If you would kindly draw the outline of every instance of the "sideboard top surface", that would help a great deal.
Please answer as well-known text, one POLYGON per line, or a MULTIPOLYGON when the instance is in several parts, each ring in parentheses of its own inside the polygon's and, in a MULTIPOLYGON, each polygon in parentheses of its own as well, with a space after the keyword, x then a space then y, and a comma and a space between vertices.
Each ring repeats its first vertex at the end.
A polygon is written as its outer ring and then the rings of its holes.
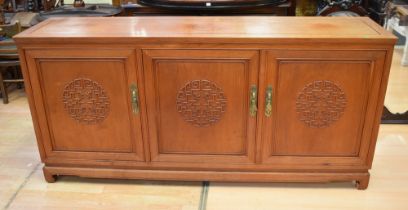
POLYGON ((19 34, 14 37, 17 43, 29 42, 48 43, 65 41, 70 37, 70 43, 75 42, 111 40, 120 41, 138 40, 149 41, 189 41, 193 42, 213 40, 227 42, 265 42, 274 43, 278 41, 311 41, 348 41, 352 40, 359 43, 375 42, 380 43, 395 43, 395 37, 367 17, 265 17, 244 16, 226 17, 195 17, 191 16, 167 17, 74 17, 49 19, 19 34))

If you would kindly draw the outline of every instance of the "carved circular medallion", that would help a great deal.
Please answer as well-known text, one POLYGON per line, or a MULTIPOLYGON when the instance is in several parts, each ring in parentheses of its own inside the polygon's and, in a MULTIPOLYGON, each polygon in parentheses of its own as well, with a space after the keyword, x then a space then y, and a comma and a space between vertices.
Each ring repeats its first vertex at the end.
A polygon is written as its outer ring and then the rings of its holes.
POLYGON ((72 118, 81 123, 90 124, 94 124, 99 123, 104 120, 107 116, 109 112, 109 106, 110 104, 109 99, 104 89, 96 82, 92 80, 84 78, 80 78, 72 81, 66 85, 63 91, 63 98, 64 108, 72 118))
POLYGON ((297 112, 301 121, 302 121, 310 127, 320 128, 328 126, 339 119, 344 112, 347 102, 345 94, 341 87, 330 81, 325 81, 321 80, 319 81, 315 81, 306 85, 302 91, 299 94, 296 101, 296 106, 297 112))
POLYGON ((207 80, 193 80, 188 83, 182 88, 178 92, 176 101, 177 105, 177 109, 185 121, 199 127, 211 125, 219 121, 226 109, 226 103, 227 101, 222 89, 218 87, 215 83, 207 80))

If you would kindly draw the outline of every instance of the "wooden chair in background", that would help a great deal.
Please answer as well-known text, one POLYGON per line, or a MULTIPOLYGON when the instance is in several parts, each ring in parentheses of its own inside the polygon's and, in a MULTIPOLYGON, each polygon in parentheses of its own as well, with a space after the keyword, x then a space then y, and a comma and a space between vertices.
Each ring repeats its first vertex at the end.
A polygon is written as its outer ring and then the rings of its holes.
POLYGON ((21 31, 21 27, 19 22, 14 22, 16 23, 5 25, 0 25, 0 34, 3 40, 0 41, 0 91, 3 99, 3 103, 6 104, 9 102, 8 97, 8 88, 11 83, 17 83, 20 87, 23 82, 22 76, 20 68, 20 64, 19 60, 16 46, 14 41, 10 38, 21 31))

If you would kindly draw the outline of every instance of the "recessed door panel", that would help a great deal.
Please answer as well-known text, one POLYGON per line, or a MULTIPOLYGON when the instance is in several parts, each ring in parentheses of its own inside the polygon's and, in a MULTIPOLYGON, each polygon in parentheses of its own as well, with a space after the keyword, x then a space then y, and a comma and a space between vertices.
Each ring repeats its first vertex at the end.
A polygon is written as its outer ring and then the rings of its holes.
POLYGON ((277 121, 276 130, 276 139, 273 144, 274 154, 280 155, 331 156, 357 156, 361 136, 362 114, 364 110, 371 70, 369 62, 362 62, 322 61, 301 61, 299 62, 280 62, 279 67, 277 93, 277 100, 276 105, 278 110, 275 116, 277 121))
POLYGON ((149 126, 156 129, 150 131, 150 136, 152 155, 152 160, 163 161, 171 161, 176 160, 185 162, 201 160, 206 161, 234 160, 238 162, 245 162, 252 161, 255 138, 255 128, 256 116, 249 116, 249 108, 250 86, 257 86, 257 53, 252 51, 211 51, 205 50, 201 51, 187 50, 150 50, 144 52, 144 62, 147 87, 152 89, 147 93, 149 126))
POLYGON ((47 152, 49 157, 57 155, 69 158, 99 159, 107 157, 123 160, 143 160, 143 153, 142 138, 140 120, 140 113, 132 113, 131 94, 129 88, 131 84, 137 85, 136 64, 133 54, 129 51, 92 51, 88 50, 74 55, 74 51, 42 51, 28 51, 28 63, 31 67, 30 74, 39 89, 34 89, 36 100, 41 96, 43 103, 39 108, 39 112, 44 112, 48 123, 42 125, 41 130, 46 143, 47 152))
POLYGON ((383 61, 381 57, 383 52, 303 51, 269 51, 267 55, 267 72, 266 85, 273 87, 273 114, 269 117, 264 116, 264 161, 277 164, 290 162, 294 164, 333 164, 332 160, 339 163, 363 164, 370 140, 369 132, 372 127, 373 119, 369 114, 375 112, 377 93, 379 87, 383 61))

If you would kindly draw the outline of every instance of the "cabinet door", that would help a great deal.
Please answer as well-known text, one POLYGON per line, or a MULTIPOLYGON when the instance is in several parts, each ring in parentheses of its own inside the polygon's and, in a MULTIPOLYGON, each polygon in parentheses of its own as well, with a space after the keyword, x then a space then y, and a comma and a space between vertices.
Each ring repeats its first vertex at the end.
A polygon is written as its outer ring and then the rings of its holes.
POLYGON ((46 162, 54 160, 71 159, 98 160, 144 160, 140 118, 140 114, 132 108, 130 86, 137 87, 136 57, 133 50, 109 50, 67 49, 61 50, 56 49, 52 50, 30 50, 26 51, 27 64, 36 112, 33 114, 39 125, 37 132, 46 153, 46 162))
POLYGON ((185 162, 194 162, 198 165, 203 162, 225 162, 246 163, 254 161, 254 151, 256 116, 250 116, 249 104, 251 87, 256 91, 257 82, 258 56, 258 51, 214 50, 144 50, 143 55, 145 82, 146 82, 147 112, 149 124, 149 138, 152 161, 185 162))
POLYGON ((343 165, 365 165, 370 142, 374 141, 375 136, 371 136, 375 118, 378 117, 377 107, 379 91, 385 56, 385 52, 379 51, 323 51, 278 50, 267 52, 265 86, 261 94, 267 94, 268 88, 272 93, 272 116, 264 116, 263 139, 263 162, 294 168, 298 167, 306 167, 310 165, 326 167, 343 165))

